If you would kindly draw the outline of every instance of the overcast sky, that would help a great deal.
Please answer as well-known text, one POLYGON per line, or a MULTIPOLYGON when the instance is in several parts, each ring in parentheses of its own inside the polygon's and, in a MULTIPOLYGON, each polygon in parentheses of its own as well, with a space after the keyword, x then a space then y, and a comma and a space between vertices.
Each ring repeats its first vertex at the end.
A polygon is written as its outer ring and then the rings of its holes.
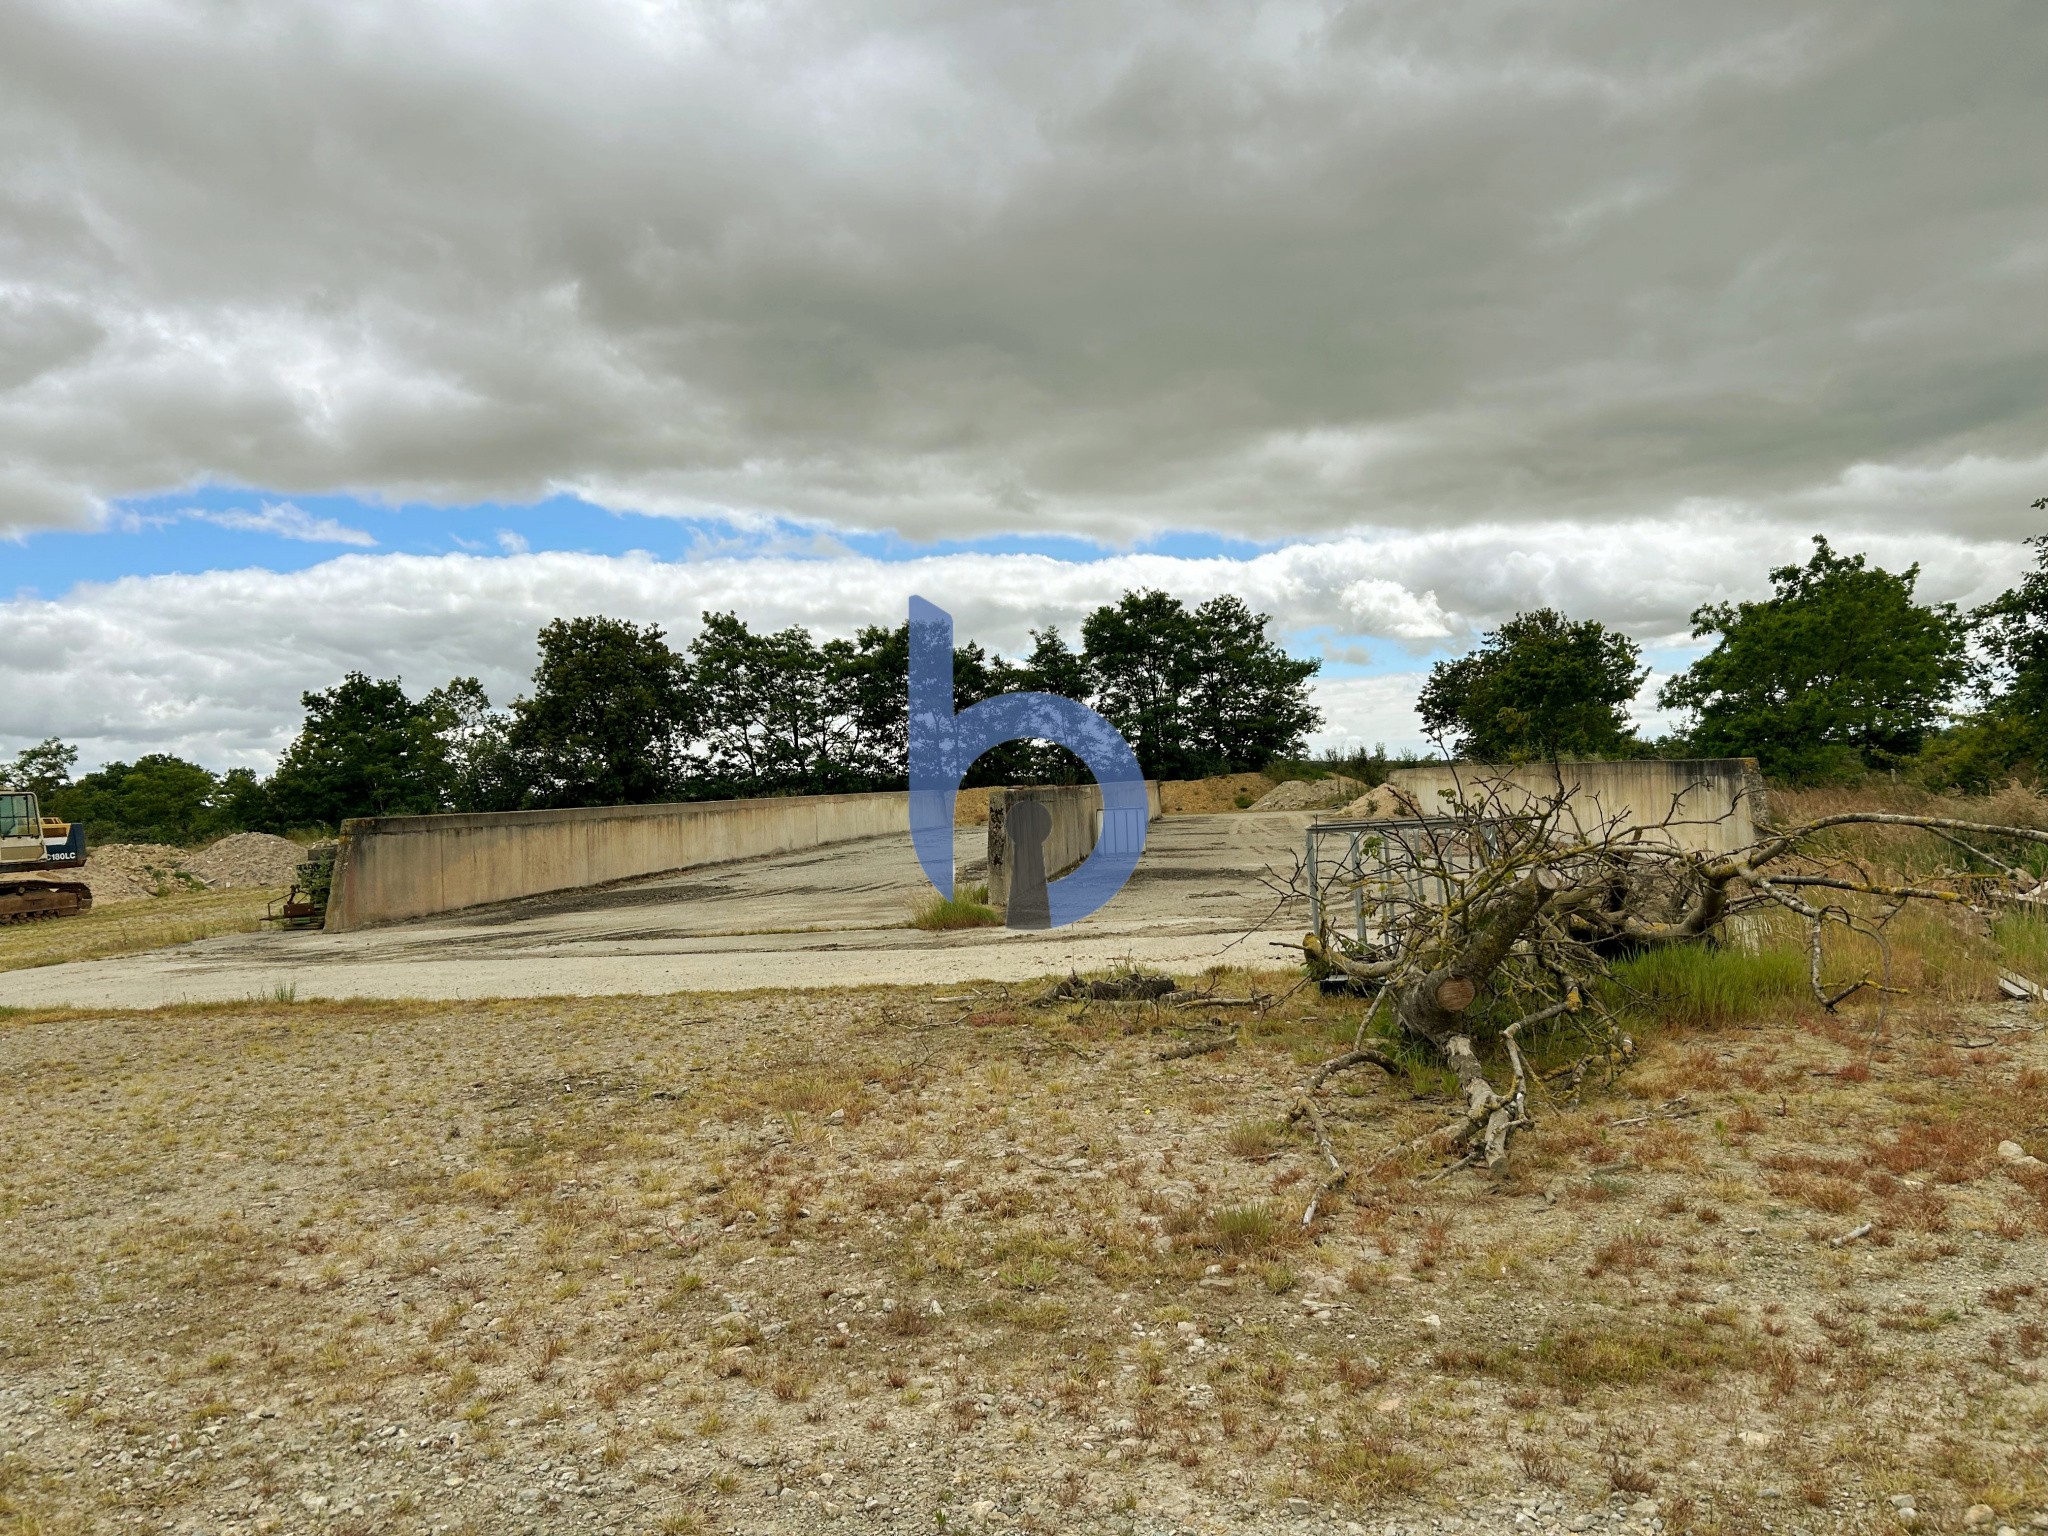
POLYGON ((1418 671, 1515 610, 1549 602, 1623 626, 1675 666, 1697 602, 1759 593, 1815 531, 1896 567, 1919 559, 1929 596, 1981 601, 2017 573, 2048 479, 2048 8, 2033 0, 1958 5, 1661 0, 1322 5, 445 3, 14 0, 0 9, 0 646, 9 684, 0 751, 59 732, 96 760, 153 749, 263 767, 297 724, 297 694, 358 666, 421 687, 473 671, 502 699, 519 685, 546 617, 603 610, 690 632, 703 606, 830 631, 899 618, 911 589, 954 608, 965 631, 1007 648, 1140 580, 1194 596, 1235 589, 1274 615, 1293 649, 1327 657, 1328 739, 1411 741, 1418 671))

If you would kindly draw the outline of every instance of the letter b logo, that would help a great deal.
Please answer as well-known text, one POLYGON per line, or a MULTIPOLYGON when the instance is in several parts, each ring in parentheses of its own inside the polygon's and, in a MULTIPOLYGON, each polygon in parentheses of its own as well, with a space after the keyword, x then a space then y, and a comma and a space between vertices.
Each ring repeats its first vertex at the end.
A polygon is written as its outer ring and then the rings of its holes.
POLYGON ((922 870, 943 895, 952 895, 955 799, 964 773, 979 755, 1004 742, 1027 739, 1051 740, 1079 755, 1097 781, 1102 795, 1102 828, 1093 850, 1076 870, 1046 885, 1049 926, 1060 927, 1088 916, 1112 899, 1128 880, 1144 847, 1147 822, 1147 795, 1140 765, 1122 735, 1101 715, 1079 702, 1048 693, 1016 693, 989 698, 955 714, 952 681, 953 631, 951 615, 915 595, 909 603, 909 705, 908 732, 911 832, 922 870))

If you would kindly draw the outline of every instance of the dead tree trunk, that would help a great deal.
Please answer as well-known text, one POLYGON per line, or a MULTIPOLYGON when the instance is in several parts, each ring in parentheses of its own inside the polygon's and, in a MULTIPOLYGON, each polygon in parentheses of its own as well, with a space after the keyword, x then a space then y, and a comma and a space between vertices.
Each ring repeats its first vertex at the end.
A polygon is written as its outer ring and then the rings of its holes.
POLYGON ((1506 1170, 1513 1133, 1530 1124, 1530 1077, 1522 1051, 1529 1032, 1553 1019, 1591 1009, 1603 1023, 1587 1037, 1626 1057, 1628 1040, 1593 988, 1614 951, 1709 940, 1736 911, 1773 905, 1808 923, 1815 997, 1830 1010, 1871 979, 1834 991, 1822 982, 1824 935, 1831 923, 1878 935, 1889 914, 1916 900, 1973 908, 1988 901, 2043 903, 2048 887, 1977 845, 2002 838, 2048 846, 2048 831, 1888 813, 1844 813, 1767 834, 1750 847, 1718 859, 1684 851, 1655 829, 1607 824, 1590 833, 1566 814, 1567 793, 1550 800, 1512 811, 1489 799, 1459 804, 1427 848, 1370 900, 1384 938, 1377 952, 1362 952, 1323 933, 1308 934, 1301 945, 1312 970, 1341 973, 1376 998, 1354 1050, 1325 1063, 1312 1077, 1295 1110, 1313 1125, 1320 1149, 1334 1171, 1322 1190, 1340 1187, 1344 1175, 1313 1098, 1332 1074, 1360 1064, 1395 1065, 1362 1041, 1367 1022, 1387 1008, 1397 1035, 1426 1045, 1458 1080, 1460 1113, 1416 1145, 1459 1156, 1453 1167, 1482 1163, 1497 1175, 1506 1170), (1970 874, 1966 866, 1943 878, 1887 881, 1849 860, 1815 850, 1823 832, 1862 824, 1922 829, 2000 871, 1994 878, 1970 874), (1497 1089, 1482 1057, 1483 1046, 1497 1035, 1509 1083, 1497 1089), (1839 904, 1843 894, 1879 905, 1877 919, 1839 904), (1502 1025, 1499 1003, 1519 999, 1522 1016, 1502 1025))

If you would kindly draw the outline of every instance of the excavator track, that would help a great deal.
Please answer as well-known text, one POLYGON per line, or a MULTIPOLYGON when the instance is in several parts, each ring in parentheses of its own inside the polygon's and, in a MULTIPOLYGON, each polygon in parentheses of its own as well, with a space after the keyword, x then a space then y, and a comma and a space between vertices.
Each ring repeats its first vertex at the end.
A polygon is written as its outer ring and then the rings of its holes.
POLYGON ((42 879, 0 880, 0 925, 77 915, 89 910, 92 904, 91 888, 83 882, 42 879))

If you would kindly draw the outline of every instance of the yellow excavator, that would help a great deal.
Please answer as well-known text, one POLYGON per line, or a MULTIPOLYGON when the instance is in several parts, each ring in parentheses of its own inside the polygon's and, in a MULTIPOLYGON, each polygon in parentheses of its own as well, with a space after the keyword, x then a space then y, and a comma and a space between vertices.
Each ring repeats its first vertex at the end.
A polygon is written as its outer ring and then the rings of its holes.
POLYGON ((87 863, 83 825, 42 818, 35 793, 0 788, 0 924, 72 916, 91 909, 91 889, 83 880, 63 877, 82 868, 87 863))

